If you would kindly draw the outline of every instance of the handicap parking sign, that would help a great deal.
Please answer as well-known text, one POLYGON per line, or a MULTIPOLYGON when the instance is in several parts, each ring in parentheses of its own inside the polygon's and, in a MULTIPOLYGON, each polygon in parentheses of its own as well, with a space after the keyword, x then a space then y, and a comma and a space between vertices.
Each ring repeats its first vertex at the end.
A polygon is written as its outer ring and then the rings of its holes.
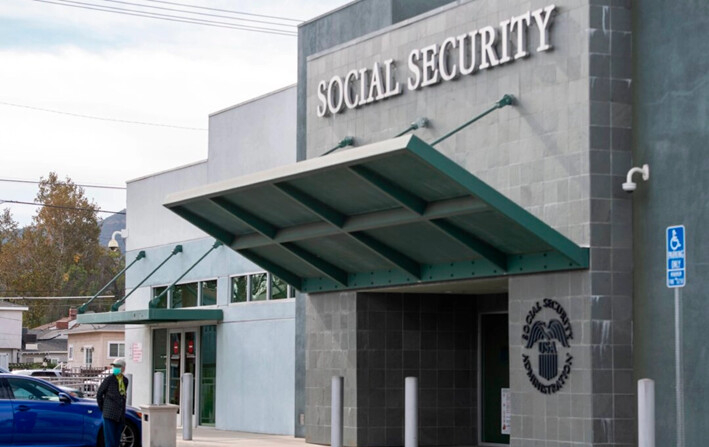
POLYGON ((670 288, 684 287, 686 282, 686 263, 685 240, 685 227, 681 225, 667 227, 666 233, 666 251, 667 287, 670 288))

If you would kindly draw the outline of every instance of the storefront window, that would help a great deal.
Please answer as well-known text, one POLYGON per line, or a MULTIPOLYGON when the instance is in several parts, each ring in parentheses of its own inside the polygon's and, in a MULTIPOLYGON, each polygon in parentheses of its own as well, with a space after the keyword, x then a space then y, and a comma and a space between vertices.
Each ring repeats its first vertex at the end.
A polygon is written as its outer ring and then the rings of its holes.
POLYGON ((255 301, 268 300, 268 288, 267 273, 251 274, 250 277, 250 300, 255 301))
POLYGON ((271 299, 283 299, 288 298, 288 287, 286 283, 282 280, 274 275, 270 275, 271 279, 271 299))
POLYGON ((209 281, 204 281, 200 283, 201 291, 201 305, 206 306, 212 305, 216 305, 217 301, 217 280, 211 280, 209 281))
POLYGON ((187 284, 176 285, 172 292, 172 308, 195 307, 198 305, 198 294, 197 287, 198 283, 191 283, 187 284))
MULTIPOLYGON (((156 307, 159 308, 167 308, 168 294, 164 294, 157 303, 156 307)), ((153 288, 153 299, 161 295, 167 288, 168 287, 157 287, 153 288)))
POLYGON ((231 282, 232 286, 231 301, 233 303, 242 302, 246 302, 248 298, 247 280, 247 276, 239 276, 237 277, 233 277, 231 282))

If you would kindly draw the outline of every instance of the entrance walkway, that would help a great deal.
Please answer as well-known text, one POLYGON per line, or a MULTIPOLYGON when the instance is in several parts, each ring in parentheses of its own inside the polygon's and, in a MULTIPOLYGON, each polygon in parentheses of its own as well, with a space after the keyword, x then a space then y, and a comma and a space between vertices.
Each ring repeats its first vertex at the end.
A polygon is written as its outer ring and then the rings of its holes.
POLYGON ((212 428, 198 427, 193 430, 192 441, 187 441, 182 439, 182 429, 177 429, 177 447, 198 447, 202 446, 211 447, 234 446, 273 447, 281 447, 296 446, 303 447, 306 445, 303 438, 295 438, 291 436, 270 435, 220 430, 212 428))

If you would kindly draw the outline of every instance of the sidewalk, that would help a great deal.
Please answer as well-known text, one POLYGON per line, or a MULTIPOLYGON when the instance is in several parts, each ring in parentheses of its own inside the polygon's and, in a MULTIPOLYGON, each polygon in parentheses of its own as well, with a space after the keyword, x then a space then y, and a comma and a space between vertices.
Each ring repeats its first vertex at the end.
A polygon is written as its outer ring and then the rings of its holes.
POLYGON ((291 446, 305 446, 304 439, 290 436, 271 435, 219 430, 213 428, 199 427, 193 429, 192 441, 183 440, 182 434, 182 430, 178 429, 176 434, 178 447, 190 447, 205 446, 209 447, 232 446, 276 447, 291 446))

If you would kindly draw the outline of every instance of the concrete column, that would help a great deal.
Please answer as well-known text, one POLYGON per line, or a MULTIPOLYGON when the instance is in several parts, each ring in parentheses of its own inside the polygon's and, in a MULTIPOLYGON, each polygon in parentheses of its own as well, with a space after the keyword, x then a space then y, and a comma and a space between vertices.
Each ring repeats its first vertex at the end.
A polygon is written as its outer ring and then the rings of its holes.
POLYGON ((183 440, 192 440, 192 419, 193 397, 193 386, 194 382, 192 373, 185 373, 182 377, 182 395, 180 400, 181 404, 182 422, 183 440))
POLYGON ((405 447, 418 447, 418 379, 415 377, 405 377, 405 447))
POLYGON ((654 381, 650 379, 642 379, 638 381, 638 447, 655 447, 655 402, 654 381))
POLYGON ((332 376, 332 390, 331 413, 331 447, 342 447, 343 443, 343 386, 344 378, 340 376, 332 376))
POLYGON ((155 372, 153 379, 153 394, 152 405, 160 405, 164 403, 164 397, 165 384, 164 380, 165 376, 163 372, 155 372))

